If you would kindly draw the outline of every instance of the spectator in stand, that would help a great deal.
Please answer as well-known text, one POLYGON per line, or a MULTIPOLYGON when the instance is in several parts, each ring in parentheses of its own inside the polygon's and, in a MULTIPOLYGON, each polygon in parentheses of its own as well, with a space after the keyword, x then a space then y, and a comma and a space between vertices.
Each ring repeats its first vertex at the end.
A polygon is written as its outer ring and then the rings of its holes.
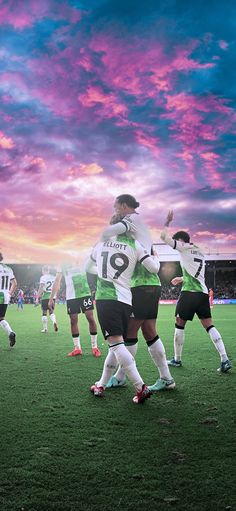
POLYGON ((20 289, 18 290, 17 299, 17 311, 21 310, 23 311, 24 295, 24 293, 22 289, 20 289))

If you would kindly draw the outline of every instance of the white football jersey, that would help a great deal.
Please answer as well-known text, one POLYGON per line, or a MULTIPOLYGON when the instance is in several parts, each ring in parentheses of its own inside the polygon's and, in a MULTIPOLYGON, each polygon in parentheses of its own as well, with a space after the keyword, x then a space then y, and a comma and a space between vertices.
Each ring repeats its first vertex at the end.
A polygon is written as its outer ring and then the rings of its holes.
POLYGON ((109 238, 113 236, 116 236, 120 234, 124 234, 129 233, 132 238, 140 242, 146 249, 151 254, 152 241, 149 229, 142 219, 138 213, 132 213, 127 215, 120 221, 116 224, 111 225, 104 230, 102 236, 103 239, 109 238))
POLYGON ((160 265, 158 258, 149 255, 147 251, 139 242, 125 236, 119 236, 117 239, 101 242, 96 245, 91 256, 92 260, 96 262, 98 277, 96 296, 97 300, 102 299, 117 300, 131 305, 132 301, 131 286, 131 279, 135 266, 138 261, 144 265, 150 272, 157 273, 159 269, 160 265))
POLYGON ((66 289, 66 300, 68 300, 90 296, 91 294, 86 275, 86 273, 81 271, 81 270, 78 266, 69 265, 60 267, 56 270, 60 273, 62 273, 65 279, 66 289))
POLYGON ((11 280, 15 278, 12 269, 5 264, 1 263, 0 264, 0 304, 8 304, 10 300, 10 296, 9 291, 11 284, 11 280))
POLYGON ((167 244, 180 253, 180 259, 183 275, 183 280, 182 291, 201 292, 208 294, 208 289, 205 283, 205 257, 198 247, 191 243, 185 243, 181 241, 173 240, 168 234, 166 230, 163 230, 161 234, 161 238, 167 244))
MULTIPOLYGON (((44 300, 45 299, 49 299, 51 294, 53 284, 55 280, 55 276, 51 274, 44 274, 46 275, 42 275, 40 279, 40 285, 43 285, 43 293, 41 298, 44 300)), ((52 298, 56 298, 56 296, 55 296, 52 298)))

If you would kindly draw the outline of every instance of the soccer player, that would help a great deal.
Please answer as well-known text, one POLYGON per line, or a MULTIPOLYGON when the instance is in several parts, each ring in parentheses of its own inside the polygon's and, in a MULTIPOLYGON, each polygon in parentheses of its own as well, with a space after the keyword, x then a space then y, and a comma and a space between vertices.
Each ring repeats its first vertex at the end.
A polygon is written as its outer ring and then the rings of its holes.
POLYGON ((210 308, 213 308, 213 305, 214 293, 212 288, 209 288, 209 298, 210 308))
POLYGON ((55 275, 51 275, 49 266, 45 265, 42 269, 42 275, 40 279, 40 284, 37 296, 36 305, 41 297, 42 319, 43 329, 40 331, 43 333, 47 333, 48 329, 48 322, 47 313, 48 311, 51 320, 53 324, 54 330, 56 333, 58 331, 58 327, 54 311, 55 305, 55 297, 53 297, 53 301, 49 304, 49 300, 51 293, 52 287, 55 280, 55 275))
POLYGON ((195 312, 206 330, 220 356, 221 363, 218 372, 225 373, 231 368, 231 364, 228 358, 223 341, 220 334, 212 322, 209 300, 208 291, 205 281, 205 258, 203 254, 197 246, 190 242, 190 237, 188 233, 184 231, 178 231, 171 237, 168 232, 168 227, 173 219, 173 211, 169 211, 165 224, 165 227, 161 234, 161 239, 171 247, 180 253, 181 264, 183 276, 172 279, 171 283, 174 285, 182 284, 181 292, 177 304, 175 313, 176 319, 174 338, 174 357, 168 361, 170 366, 181 367, 182 363, 181 359, 185 336, 184 331, 185 325, 188 320, 192 321, 195 312))
POLYGON ((58 292, 60 288, 62 276, 64 276, 66 287, 66 297, 67 311, 70 317, 72 340, 73 338, 74 348, 67 356, 75 356, 82 355, 82 351, 80 337, 78 322, 78 315, 80 312, 84 313, 88 322, 91 341, 92 352, 95 357, 101 357, 101 352, 97 345, 97 326, 93 314, 94 307, 90 289, 87 280, 86 274, 80 270, 78 266, 74 265, 59 267, 57 272, 55 281, 52 288, 49 304, 53 304, 53 298, 58 292))
POLYGON ((17 287, 17 282, 11 268, 2 262, 3 260, 3 256, 0 252, 0 325, 5 331, 8 335, 10 347, 14 346, 16 342, 16 335, 9 324, 5 319, 7 308, 11 297, 14 293, 17 287))
POLYGON ((105 240, 117 235, 121 234, 125 234, 129 233, 132 238, 139 241, 146 249, 151 254, 152 242, 151 235, 147 226, 143 221, 140 215, 135 211, 140 205, 132 195, 124 194, 117 197, 114 204, 115 221, 104 230, 102 234, 102 240, 105 240), (117 220, 120 218, 119 222, 117 220))
MULTIPOLYGON (((175 388, 175 383, 170 373, 168 366, 164 347, 156 329, 156 322, 158 311, 158 305, 161 292, 161 284, 158 275, 149 273, 141 264, 137 263, 131 285, 132 289, 132 315, 130 319, 125 345, 134 357, 137 351, 138 336, 138 332, 140 328, 146 341, 149 353, 154 363, 158 369, 160 375, 155 384, 150 387, 152 391, 167 390, 175 388)), ((125 233, 140 242, 150 254, 152 249, 152 239, 148 228, 135 210, 140 206, 134 197, 128 194, 117 196, 114 206, 115 214, 111 221, 111 225, 103 231, 102 238, 105 239, 116 234, 125 233)), ((113 375, 107 385, 108 388, 116 387, 125 385, 125 376, 123 368, 119 367, 115 375, 113 375)))
MULTIPOLYGON (((91 391, 96 396, 102 397, 107 384, 114 372, 117 365, 123 366, 125 373, 133 384, 136 390, 136 395, 132 400, 138 404, 142 403, 151 396, 151 392, 144 383, 137 369, 135 361, 133 357, 124 344, 124 339, 126 338, 129 319, 131 312, 132 296, 130 287, 131 285, 131 279, 135 266, 138 261, 149 271, 156 274, 159 270, 160 264, 156 256, 151 256, 143 246, 138 242, 126 236, 118 236, 114 240, 99 242, 94 249, 90 258, 97 264, 98 281, 96 295, 96 303, 98 318, 104 337, 108 341, 109 349, 108 354, 104 363, 103 372, 100 380, 91 387, 91 391)), ((92 263, 88 264, 87 271, 92 271, 92 263)))
MULTIPOLYGON (((132 313, 129 322, 127 336, 125 340, 125 344, 127 348, 134 357, 136 356, 138 343, 138 331, 141 328, 150 355, 159 372, 159 377, 153 385, 148 387, 153 393, 161 390, 169 390, 174 389, 176 385, 170 373, 166 357, 165 349, 156 329, 156 323, 158 312, 158 308, 161 291, 161 285, 160 280, 157 274, 152 274, 145 269, 140 263, 137 263, 135 269, 131 282, 132 302, 132 313)), ((115 375, 113 375, 107 385, 108 388, 113 387, 119 387, 125 385, 125 374, 123 368, 119 367, 115 375)))
POLYGON ((17 310, 23 310, 24 293, 22 289, 19 289, 17 297, 17 310))

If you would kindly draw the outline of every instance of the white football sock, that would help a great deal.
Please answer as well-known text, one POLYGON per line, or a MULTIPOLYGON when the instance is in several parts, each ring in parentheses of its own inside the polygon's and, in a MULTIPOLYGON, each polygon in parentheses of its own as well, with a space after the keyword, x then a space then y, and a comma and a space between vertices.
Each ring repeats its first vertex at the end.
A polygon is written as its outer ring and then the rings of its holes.
POLYGON ((133 384, 136 390, 139 391, 141 390, 144 383, 137 369, 135 361, 133 357, 123 343, 115 346, 111 346, 110 348, 115 355, 117 359, 118 364, 124 369, 125 373, 133 384))
POLYGON ((48 321, 47 316, 42 316, 42 319, 43 329, 47 330, 48 321))
POLYGON ((168 380, 172 379, 167 362, 166 357, 165 349, 163 344, 160 338, 158 338, 152 345, 148 347, 148 350, 151 357, 154 362, 160 373, 160 378, 168 380))
POLYGON ((8 335, 10 334, 12 330, 8 322, 5 319, 0 321, 0 326, 6 331, 8 335))
POLYGON ((72 335, 74 346, 75 349, 81 349, 80 336, 81 335, 76 335, 74 336, 72 335))
POLYGON ((90 333, 91 341, 91 347, 93 348, 97 348, 97 333, 90 333))
POLYGON ((220 334, 217 329, 213 326, 208 329, 208 333, 214 345, 220 356, 221 360, 221 362, 225 362, 228 358, 223 341, 220 334))
POLYGON ((115 355, 111 349, 109 349, 107 356, 104 363, 102 375, 100 379, 95 385, 105 387, 111 377, 114 373, 115 370, 117 366, 117 360, 115 355))
POLYGON ((181 357, 184 343, 185 338, 185 334, 184 329, 176 328, 175 327, 174 338, 174 357, 176 361, 181 361, 181 357))
POLYGON ((50 318, 53 324, 56 323, 56 318, 55 313, 51 313, 50 316, 50 318))
MULTIPOLYGON (((124 369, 119 366, 117 371, 114 376, 115 376, 118 381, 123 381, 125 378, 125 373, 124 369)), ((132 345, 127 345, 125 346, 130 353, 135 358, 137 352, 138 344, 139 343, 136 343, 132 345)))

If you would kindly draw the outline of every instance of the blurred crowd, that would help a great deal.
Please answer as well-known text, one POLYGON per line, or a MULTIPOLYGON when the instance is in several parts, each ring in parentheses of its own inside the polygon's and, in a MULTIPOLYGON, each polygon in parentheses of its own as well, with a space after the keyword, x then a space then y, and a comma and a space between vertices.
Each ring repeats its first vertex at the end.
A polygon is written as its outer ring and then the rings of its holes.
MULTIPOLYGON (((216 277, 216 282, 215 287, 211 286, 213 290, 215 299, 223 299, 236 298, 236 281, 231 281, 229 278, 229 273, 220 272, 216 277)), ((11 300, 11 303, 16 303, 17 305, 19 292, 20 288, 24 294, 23 300, 24 304, 34 304, 37 294, 39 283, 36 283, 32 286, 28 286, 24 285, 17 289, 14 295, 11 300)), ((178 298, 180 292, 181 286, 174 286, 169 283, 162 282, 162 286, 161 297, 162 300, 174 300, 178 298)), ((62 288, 57 299, 57 303, 65 303, 66 300, 65 295, 65 289, 63 285, 62 288)), ((90 285, 93 296, 95 293, 95 283, 91 281, 90 285)))

